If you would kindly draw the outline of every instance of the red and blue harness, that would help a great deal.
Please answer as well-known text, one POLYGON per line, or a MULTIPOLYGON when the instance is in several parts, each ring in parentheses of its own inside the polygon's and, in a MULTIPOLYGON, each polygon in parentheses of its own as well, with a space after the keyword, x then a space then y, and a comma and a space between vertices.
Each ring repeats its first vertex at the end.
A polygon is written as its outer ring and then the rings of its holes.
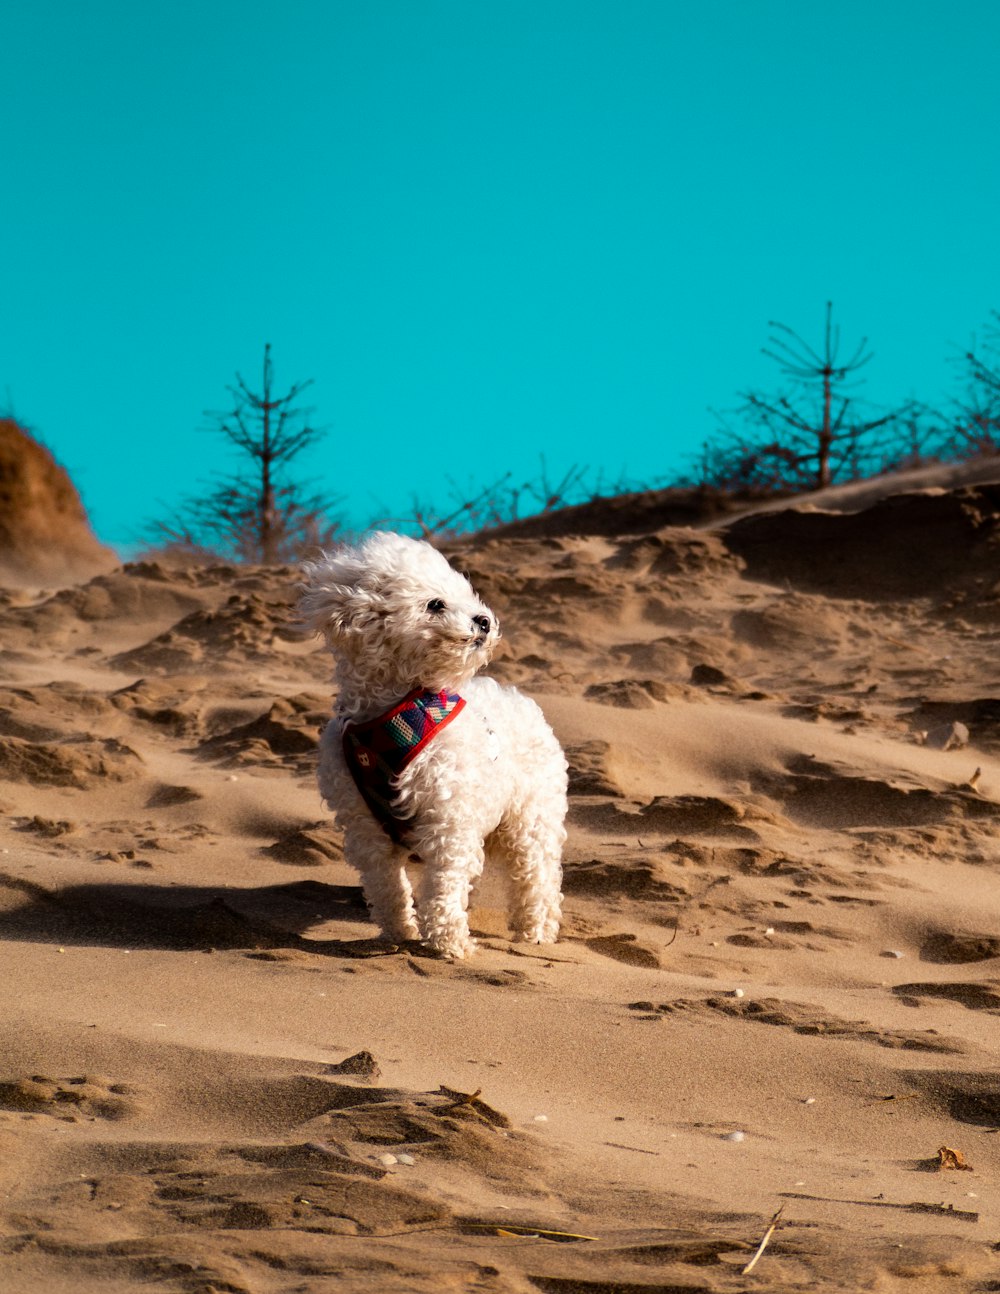
POLYGON ((348 723, 343 730, 343 747, 347 765, 358 788, 368 807, 390 837, 397 843, 401 843, 410 822, 395 813, 399 775, 439 732, 459 714, 467 703, 461 696, 443 691, 436 692, 417 687, 385 714, 361 723, 348 723))

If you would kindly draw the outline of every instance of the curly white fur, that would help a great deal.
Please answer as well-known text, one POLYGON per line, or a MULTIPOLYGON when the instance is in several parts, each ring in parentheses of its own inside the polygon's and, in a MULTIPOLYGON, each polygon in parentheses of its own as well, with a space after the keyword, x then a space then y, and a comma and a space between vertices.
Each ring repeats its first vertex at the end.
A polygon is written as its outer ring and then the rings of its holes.
POLYGON ((471 889, 489 856, 503 863, 509 883, 511 929, 516 940, 553 943, 558 936, 561 902, 561 852, 565 837, 567 775, 564 754, 538 706, 513 688, 474 675, 487 664, 501 635, 496 618, 439 552, 426 543, 392 533, 377 532, 355 548, 345 548, 304 567, 300 612, 304 625, 325 636, 336 660, 337 706, 320 744, 319 791, 344 828, 346 859, 358 869, 373 920, 389 941, 421 940, 442 954, 461 958, 472 950, 467 914, 471 889), (461 693, 467 706, 406 766, 397 779, 396 813, 410 824, 403 845, 394 843, 362 799, 346 763, 342 743, 343 725, 383 714, 415 687, 461 693), (404 864, 412 853, 425 864, 416 908, 404 864))

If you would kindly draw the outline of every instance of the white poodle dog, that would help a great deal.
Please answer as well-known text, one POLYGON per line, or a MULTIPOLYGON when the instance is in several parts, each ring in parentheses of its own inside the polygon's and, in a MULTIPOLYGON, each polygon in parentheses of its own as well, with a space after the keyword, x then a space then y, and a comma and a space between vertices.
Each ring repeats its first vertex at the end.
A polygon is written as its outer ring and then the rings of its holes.
POLYGON ((497 620, 464 578, 429 544, 393 533, 376 532, 355 548, 346 547, 303 567, 301 622, 324 636, 335 657, 336 707, 320 745, 319 791, 344 829, 346 859, 359 870, 370 913, 386 939, 396 942, 420 939, 440 954, 461 958, 472 950, 467 914, 471 889, 489 856, 503 863, 510 887, 510 922, 515 940, 555 942, 560 918, 561 855, 567 806, 567 775, 564 754, 538 706, 514 689, 474 675, 487 664, 501 635, 497 620), (425 864, 416 909, 405 865, 412 854, 425 864))

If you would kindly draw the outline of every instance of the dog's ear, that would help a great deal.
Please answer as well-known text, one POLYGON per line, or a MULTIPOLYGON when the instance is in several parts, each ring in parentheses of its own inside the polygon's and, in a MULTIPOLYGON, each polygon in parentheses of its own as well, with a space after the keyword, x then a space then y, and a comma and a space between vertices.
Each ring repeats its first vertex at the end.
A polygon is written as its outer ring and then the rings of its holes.
POLYGON ((359 629, 370 620, 373 613, 373 592, 357 586, 364 567, 348 554, 336 556, 324 556, 320 561, 303 563, 297 621, 303 631, 323 635, 330 642, 341 639, 353 629, 359 629))

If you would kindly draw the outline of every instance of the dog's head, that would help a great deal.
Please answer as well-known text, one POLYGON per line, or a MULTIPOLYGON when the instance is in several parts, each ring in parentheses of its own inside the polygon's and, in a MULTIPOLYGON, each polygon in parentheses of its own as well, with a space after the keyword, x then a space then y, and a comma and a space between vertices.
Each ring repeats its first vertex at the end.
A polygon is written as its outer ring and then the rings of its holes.
POLYGON ((346 547, 304 565, 299 609, 302 625, 324 635, 333 652, 346 663, 353 678, 363 686, 368 680, 374 692, 398 691, 400 695, 417 686, 438 690, 457 690, 490 660, 500 635, 497 619, 478 597, 468 582, 429 544, 395 533, 375 532, 356 547, 346 547))

